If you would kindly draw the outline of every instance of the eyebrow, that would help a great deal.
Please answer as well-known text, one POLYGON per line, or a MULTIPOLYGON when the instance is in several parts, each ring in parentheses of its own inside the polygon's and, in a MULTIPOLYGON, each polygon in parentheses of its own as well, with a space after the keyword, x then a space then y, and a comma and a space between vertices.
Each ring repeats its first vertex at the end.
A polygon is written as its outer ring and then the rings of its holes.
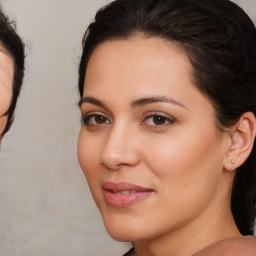
POLYGON ((101 107, 106 108, 106 105, 101 101, 95 98, 91 97, 87 97, 89 96, 81 98, 79 102, 78 101, 78 105, 80 108, 82 104, 85 103, 90 103, 94 105, 100 106, 101 107))
POLYGON ((131 102, 130 106, 133 108, 143 106, 148 104, 161 102, 168 103, 180 106, 184 108, 187 108, 183 104, 177 101, 172 98, 167 97, 163 96, 157 96, 153 97, 148 97, 139 99, 131 102))
MULTIPOLYGON (((186 106, 179 102, 171 98, 170 98, 163 96, 154 96, 152 97, 148 97, 142 98, 135 100, 130 103, 131 108, 140 107, 149 104, 161 102, 168 103, 180 106, 187 109, 186 106)), ((78 104, 78 105, 80 108, 83 103, 90 103, 94 105, 101 106, 99 107, 107 108, 105 104, 101 101, 95 98, 86 96, 86 97, 81 98, 78 104)))

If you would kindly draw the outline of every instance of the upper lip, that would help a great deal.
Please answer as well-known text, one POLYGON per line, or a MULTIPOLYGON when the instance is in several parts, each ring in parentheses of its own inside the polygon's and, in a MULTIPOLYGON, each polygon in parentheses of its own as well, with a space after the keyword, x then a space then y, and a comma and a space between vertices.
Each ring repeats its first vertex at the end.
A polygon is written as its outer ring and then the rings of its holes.
POLYGON ((115 192, 128 191, 144 192, 153 191, 153 189, 147 188, 142 187, 131 183, 121 182, 116 183, 114 182, 106 182, 104 183, 103 184, 103 189, 106 190, 115 192))

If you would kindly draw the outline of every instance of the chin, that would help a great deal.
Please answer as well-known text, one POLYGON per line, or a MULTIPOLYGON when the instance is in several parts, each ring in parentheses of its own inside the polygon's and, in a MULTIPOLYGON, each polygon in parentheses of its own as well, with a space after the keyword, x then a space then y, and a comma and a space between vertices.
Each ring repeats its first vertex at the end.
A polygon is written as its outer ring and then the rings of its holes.
POLYGON ((115 240, 121 242, 131 242, 139 240, 143 240, 143 238, 138 234, 138 230, 132 232, 128 230, 121 230, 121 228, 117 229, 113 229, 113 228, 106 227, 106 229, 110 237, 115 240))
POLYGON ((115 240, 121 242, 133 242, 146 240, 150 240, 155 234, 154 235, 154 230, 155 230, 157 234, 157 230, 156 227, 149 225, 142 220, 138 217, 131 216, 127 216, 126 214, 121 215, 117 214, 112 216, 104 216, 103 219, 105 227, 109 235, 115 240), (153 233, 152 231, 153 228, 153 233))
POLYGON ((141 235, 139 232, 140 228, 139 227, 139 222, 138 224, 136 220, 129 220, 129 218, 125 218, 125 216, 111 216, 110 218, 105 216, 103 219, 105 227, 108 233, 114 240, 122 242, 129 242, 137 240, 141 240, 141 235))
POLYGON ((125 231, 125 233, 121 231, 122 232, 118 232, 117 230, 117 232, 110 230, 107 229, 107 231, 110 237, 115 240, 119 242, 130 242, 134 241, 134 236, 132 235, 128 235, 125 231))

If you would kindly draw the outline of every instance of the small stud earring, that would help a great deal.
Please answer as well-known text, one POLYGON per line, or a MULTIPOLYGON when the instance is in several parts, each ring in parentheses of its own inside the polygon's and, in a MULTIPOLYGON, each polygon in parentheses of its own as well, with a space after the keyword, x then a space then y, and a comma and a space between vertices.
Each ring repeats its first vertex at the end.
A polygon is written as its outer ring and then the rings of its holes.
POLYGON ((233 164, 236 162, 233 160, 230 162, 233 164))

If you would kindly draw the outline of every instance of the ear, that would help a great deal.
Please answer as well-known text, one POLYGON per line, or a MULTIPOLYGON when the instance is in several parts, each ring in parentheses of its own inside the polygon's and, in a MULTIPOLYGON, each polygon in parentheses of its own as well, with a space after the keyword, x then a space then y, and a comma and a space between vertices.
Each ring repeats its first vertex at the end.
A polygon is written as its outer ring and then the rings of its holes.
POLYGON ((249 156, 251 152, 253 147, 256 134, 256 120, 254 114, 251 112, 247 112, 242 115, 237 123, 230 129, 229 134, 229 141, 228 146, 227 153, 224 160, 224 168, 230 171, 234 170, 243 164, 249 156))

